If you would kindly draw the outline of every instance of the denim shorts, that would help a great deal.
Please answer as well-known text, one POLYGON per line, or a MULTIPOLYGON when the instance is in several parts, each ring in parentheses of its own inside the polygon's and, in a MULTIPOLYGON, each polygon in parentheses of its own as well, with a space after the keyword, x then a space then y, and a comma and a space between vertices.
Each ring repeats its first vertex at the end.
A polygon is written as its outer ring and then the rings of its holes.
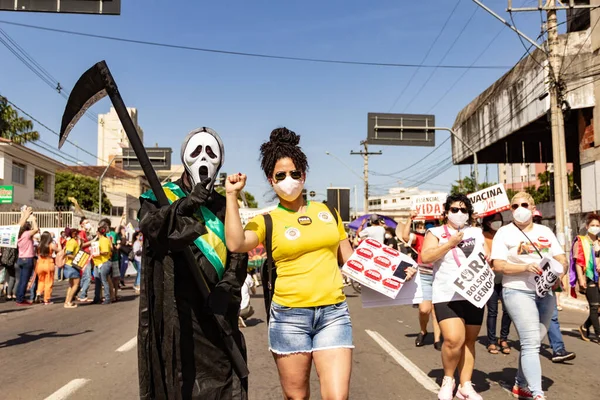
POLYGON ((432 273, 428 274, 421 273, 420 275, 421 285, 423 296, 423 300, 426 301, 431 301, 432 299, 432 291, 433 277, 432 273))
POLYGON ((64 268, 64 278, 67 279, 79 279, 81 275, 80 274, 79 270, 69 265, 65 265, 64 268))
POLYGON ((354 348, 352 334, 352 326, 347 303, 344 301, 337 304, 325 306, 305 308, 296 308, 283 306, 273 302, 271 303, 268 340, 270 352, 281 355, 299 353, 310 353, 315 351, 339 348, 354 348))

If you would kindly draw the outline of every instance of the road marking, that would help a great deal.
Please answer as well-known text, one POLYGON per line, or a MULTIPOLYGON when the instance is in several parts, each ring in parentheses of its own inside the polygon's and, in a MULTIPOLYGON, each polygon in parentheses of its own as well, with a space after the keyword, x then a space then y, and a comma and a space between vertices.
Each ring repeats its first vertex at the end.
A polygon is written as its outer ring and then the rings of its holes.
POLYGON ((405 356, 383 337, 377 331, 365 330, 368 335, 378 344, 401 366, 418 382, 426 389, 437 394, 440 388, 438 384, 426 374, 409 359, 405 356))
POLYGON ((49 396, 44 399, 46 400, 62 400, 66 399, 89 382, 89 379, 74 379, 55 392, 49 396))
POLYGON ((116 352, 126 352, 131 350, 137 346, 137 337, 134 337, 126 343, 117 349, 116 352))

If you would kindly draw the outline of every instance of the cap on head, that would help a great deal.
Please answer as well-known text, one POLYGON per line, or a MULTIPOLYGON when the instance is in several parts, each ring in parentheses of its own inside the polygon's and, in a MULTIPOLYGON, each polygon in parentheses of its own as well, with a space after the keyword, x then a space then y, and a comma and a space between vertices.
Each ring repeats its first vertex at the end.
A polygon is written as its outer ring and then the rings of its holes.
POLYGON ((542 213, 538 210, 537 209, 533 211, 533 217, 542 217, 542 213))
POLYGON ((370 217, 370 222, 373 223, 378 223, 380 219, 380 217, 378 215, 374 214, 373 213, 370 217))

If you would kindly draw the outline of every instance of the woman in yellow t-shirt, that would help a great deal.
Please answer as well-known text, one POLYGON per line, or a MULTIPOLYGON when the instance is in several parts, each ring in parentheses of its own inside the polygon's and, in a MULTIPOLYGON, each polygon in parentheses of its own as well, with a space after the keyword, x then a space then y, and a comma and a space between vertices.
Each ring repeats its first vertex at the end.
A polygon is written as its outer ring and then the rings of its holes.
MULTIPOLYGON (((308 398, 310 394, 309 383, 311 366, 314 359, 321 385, 322 398, 348 398, 353 344, 351 323, 338 264, 347 260, 353 252, 338 214, 338 223, 325 204, 305 201, 302 194, 308 168, 307 158, 299 146, 300 137, 286 128, 279 128, 271 131, 270 140, 261 146, 261 166, 280 201, 278 208, 270 213, 273 222, 272 239, 273 259, 277 269, 277 278, 271 305, 268 337, 270 350, 273 354, 278 370, 285 398, 308 398)), ((237 199, 246 182, 246 175, 240 174, 227 177, 226 184, 227 210, 225 224, 226 244, 231 252, 246 253, 265 241, 265 224, 263 215, 256 216, 243 229, 240 217, 237 199)))
POLYGON ((78 230, 74 228, 66 228, 65 232, 69 239, 66 244, 66 257, 64 271, 64 278, 69 279, 69 287, 67 290, 64 307, 67 308, 76 308, 77 304, 73 303, 73 298, 78 289, 81 276, 80 269, 73 265, 73 261, 80 249, 80 240, 78 236, 78 230))

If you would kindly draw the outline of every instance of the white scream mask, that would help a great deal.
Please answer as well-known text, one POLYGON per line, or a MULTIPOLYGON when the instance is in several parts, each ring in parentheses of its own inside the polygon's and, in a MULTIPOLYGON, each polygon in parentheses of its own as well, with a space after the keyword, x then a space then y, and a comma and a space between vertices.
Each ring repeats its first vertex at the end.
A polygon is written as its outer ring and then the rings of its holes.
POLYGON ((224 150, 222 142, 218 134, 214 130, 204 127, 196 130, 189 133, 182 146, 181 155, 182 162, 192 182, 192 187, 208 178, 212 178, 208 188, 212 189, 214 185, 220 169, 224 161, 224 150))

